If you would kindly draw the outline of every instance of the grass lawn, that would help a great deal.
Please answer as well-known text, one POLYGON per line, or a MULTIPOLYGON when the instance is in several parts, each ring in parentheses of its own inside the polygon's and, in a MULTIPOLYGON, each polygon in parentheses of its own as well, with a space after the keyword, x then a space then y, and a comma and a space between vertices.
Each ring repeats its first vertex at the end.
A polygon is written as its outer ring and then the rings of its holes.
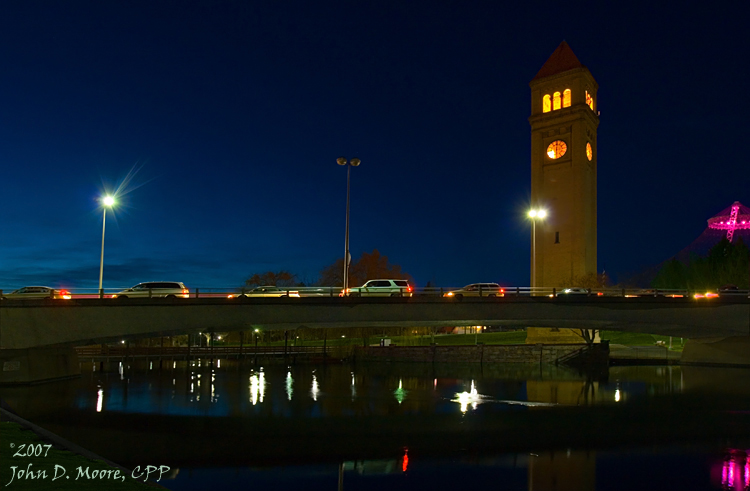
POLYGON ((41 440, 33 431, 26 429, 14 422, 0 422, 0 482, 4 488, 28 490, 130 490, 146 490, 155 488, 133 479, 130 475, 124 476, 122 470, 110 468, 104 461, 92 460, 69 451, 52 448, 49 442, 41 440), (25 474, 27 470, 36 479, 27 479, 25 474), (105 470, 105 479, 98 477, 105 470), (25 456, 29 450, 33 456, 25 456), (84 474, 79 475, 79 467, 84 474))

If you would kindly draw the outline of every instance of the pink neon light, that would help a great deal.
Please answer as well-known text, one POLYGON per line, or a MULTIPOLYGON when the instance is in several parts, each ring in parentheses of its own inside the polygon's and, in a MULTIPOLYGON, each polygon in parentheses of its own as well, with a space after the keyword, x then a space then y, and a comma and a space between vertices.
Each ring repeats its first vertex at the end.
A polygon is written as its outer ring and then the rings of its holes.
POLYGON ((729 223, 728 221, 729 229, 727 232, 727 238, 730 243, 732 242, 734 232, 736 225, 739 208, 739 205, 736 201, 732 206, 729 223))
POLYGON ((731 208, 729 216, 718 216, 708 220, 708 225, 710 229, 721 230, 727 230, 727 235, 726 236, 729 241, 732 242, 735 230, 742 229, 750 229, 750 220, 747 219, 748 215, 744 214, 740 215, 740 208, 741 204, 735 201, 731 208))

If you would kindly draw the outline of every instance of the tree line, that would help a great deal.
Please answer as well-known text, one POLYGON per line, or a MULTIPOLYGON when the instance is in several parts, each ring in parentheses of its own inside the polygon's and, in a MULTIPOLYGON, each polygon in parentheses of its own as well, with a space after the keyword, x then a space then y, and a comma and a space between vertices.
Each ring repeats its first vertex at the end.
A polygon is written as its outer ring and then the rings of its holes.
POLYGON ((732 285, 742 289, 748 289, 750 282, 750 252, 740 236, 735 242, 730 242, 725 237, 711 249, 706 257, 699 257, 693 254, 685 263, 675 258, 666 262, 660 269, 651 284, 652 288, 663 289, 714 290, 723 286, 732 285))

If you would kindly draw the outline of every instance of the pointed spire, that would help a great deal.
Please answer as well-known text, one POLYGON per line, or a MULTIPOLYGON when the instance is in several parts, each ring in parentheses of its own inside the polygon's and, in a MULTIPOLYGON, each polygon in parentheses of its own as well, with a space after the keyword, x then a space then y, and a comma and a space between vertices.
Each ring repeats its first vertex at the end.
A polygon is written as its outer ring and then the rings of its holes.
POLYGON ((548 77, 571 69, 584 67, 570 48, 566 41, 562 41, 561 43, 545 63, 540 70, 532 80, 548 77))

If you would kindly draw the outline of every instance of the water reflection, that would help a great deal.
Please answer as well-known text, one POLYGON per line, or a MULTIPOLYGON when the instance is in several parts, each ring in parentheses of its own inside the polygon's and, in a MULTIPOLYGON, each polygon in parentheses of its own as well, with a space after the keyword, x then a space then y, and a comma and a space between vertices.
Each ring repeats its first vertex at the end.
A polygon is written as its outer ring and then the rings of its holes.
POLYGON ((750 456, 747 451, 733 449, 729 449, 723 463, 721 471, 721 483, 722 489, 729 491, 745 491, 750 489, 750 456))
POLYGON ((286 392, 288 401, 292 401, 293 391, 293 384, 294 382, 291 371, 287 371, 286 384, 286 392))
POLYGON ((310 393, 314 401, 317 401, 318 396, 320 391, 318 386, 317 375, 313 372, 312 379, 312 384, 310 393))
POLYGON ((456 398, 451 401, 456 402, 460 404, 460 409, 462 413, 466 413, 468 409, 469 403, 472 407, 472 409, 476 410, 478 405, 486 396, 478 394, 475 384, 474 379, 471 382, 471 387, 469 392, 463 391, 465 392, 457 393, 455 394, 456 398))
MULTIPOLYGON (((595 489, 596 476, 622 464, 623 454, 609 448, 690 440, 691 435, 722 440, 750 437, 750 379, 746 370, 675 367, 613 367, 602 377, 559 367, 406 364, 340 365, 268 365, 261 367, 225 359, 214 364, 198 360, 165 362, 163 369, 145 362, 115 363, 95 372, 87 366, 82 378, 37 386, 0 388, 4 401, 22 417, 123 465, 162 462, 184 469, 174 482, 189 481, 204 466, 245 468, 257 480, 262 472, 271 481, 287 479, 280 468, 291 460, 329 467, 309 473, 337 478, 342 464, 346 483, 377 474, 394 480, 408 473, 412 483, 427 487, 433 473, 450 470, 450 476, 434 480, 433 489, 445 489, 452 477, 464 476, 455 485, 467 485, 484 472, 504 475, 501 482, 520 482, 508 489, 595 489), (207 441, 222 442, 207 453, 207 441), (119 445, 113 446, 111 435, 117 435, 119 445)), ((620 489, 697 489, 691 482, 707 482, 709 474, 715 489, 748 490, 750 471, 747 450, 707 449, 693 465, 675 456, 674 461, 697 472, 679 486, 674 483, 653 488, 635 484, 620 489)), ((647 454, 648 468, 670 475, 687 471, 670 471, 664 456, 647 454)), ((299 483, 315 480, 298 468, 299 483)), ((625 478, 612 471, 609 478, 621 480, 625 478)), ((733 448, 750 448, 737 443, 733 448)))
POLYGON ((394 391, 394 395, 398 403, 401 404, 404 400, 405 399, 408 392, 403 387, 403 382, 400 378, 398 388, 394 391))
POLYGON ((265 376, 262 367, 258 373, 253 373, 250 377, 250 399, 254 407, 258 402, 262 403, 264 399, 266 383, 265 376))

